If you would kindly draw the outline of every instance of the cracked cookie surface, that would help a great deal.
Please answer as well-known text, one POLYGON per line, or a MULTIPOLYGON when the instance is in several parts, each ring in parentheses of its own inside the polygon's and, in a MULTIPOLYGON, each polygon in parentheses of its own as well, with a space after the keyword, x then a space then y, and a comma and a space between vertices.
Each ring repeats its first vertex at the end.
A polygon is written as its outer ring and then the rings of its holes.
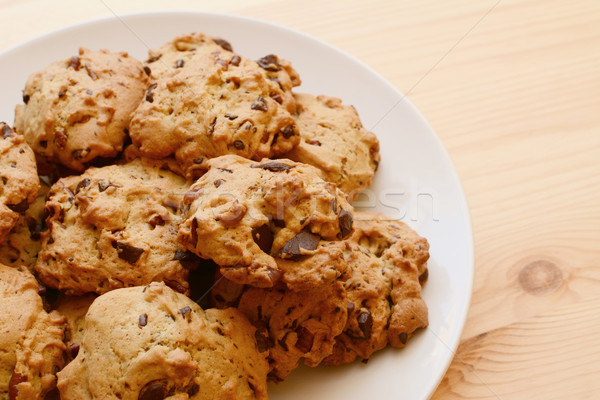
POLYGON ((57 312, 48 313, 44 310, 42 300, 38 293, 38 283, 32 274, 24 267, 13 268, 0 264, 0 399, 31 400, 44 399, 45 395, 55 387, 56 381, 55 372, 63 366, 63 353, 64 349, 63 336, 65 325, 65 319, 57 312))
POLYGON ((147 88, 148 77, 144 71, 142 63, 132 58, 125 53, 113 53, 103 50, 95 52, 82 48, 78 55, 66 60, 55 62, 45 69, 30 76, 23 91, 24 104, 17 106, 15 116, 15 126, 18 132, 24 135, 27 141, 39 157, 54 162, 60 163, 73 170, 82 171, 98 157, 115 157, 122 149, 126 138, 130 115, 141 101, 147 88))
POLYGON ((19 220, 19 215, 27 210, 29 206, 36 199, 40 186, 34 154, 32 150, 25 141, 23 136, 16 134, 10 126, 0 121, 0 244, 5 242, 10 232, 19 220))
POLYGON ((48 216, 47 221, 48 231, 42 233, 42 246, 35 267, 38 278, 47 285, 73 295, 90 292, 103 293, 113 289, 130 286, 144 285, 154 281, 164 281, 180 292, 187 293, 187 268, 193 267, 197 258, 184 250, 177 243, 177 229, 180 218, 180 198, 190 185, 185 179, 141 159, 137 159, 129 163, 89 169, 82 175, 62 178, 52 186, 45 207, 48 216))
POLYGON ((180 227, 180 241, 191 251, 203 258, 214 260, 221 268, 222 275, 238 283, 261 287, 270 287, 281 279, 291 290, 302 290, 332 283, 346 268, 340 249, 334 248, 330 249, 325 241, 334 241, 350 235, 352 228, 352 207, 334 184, 323 181, 313 167, 288 160, 264 160, 257 162, 230 155, 209 160, 209 171, 193 184, 184 197, 183 204, 185 220, 180 227))
POLYGON ((265 356, 258 351, 254 336, 254 328, 240 312, 233 309, 204 311, 190 299, 170 289, 162 283, 153 283, 145 287, 118 289, 98 297, 90 307, 85 319, 83 337, 77 357, 58 374, 58 385, 62 400, 82 400, 93 399, 99 396, 129 400, 166 398, 198 400, 267 399, 266 385, 268 365, 265 356))
POLYGON ((156 78, 147 91, 145 99, 133 114, 129 134, 143 156, 158 159, 168 157, 175 157, 187 177, 199 177, 207 168, 206 160, 231 153, 254 160, 280 155, 292 149, 299 141, 298 131, 292 114, 296 111, 295 101, 291 93, 292 87, 299 84, 298 76, 289 63, 271 54, 256 62, 234 53, 229 45, 219 44, 205 35, 198 34, 181 37, 152 52, 146 66, 156 78))

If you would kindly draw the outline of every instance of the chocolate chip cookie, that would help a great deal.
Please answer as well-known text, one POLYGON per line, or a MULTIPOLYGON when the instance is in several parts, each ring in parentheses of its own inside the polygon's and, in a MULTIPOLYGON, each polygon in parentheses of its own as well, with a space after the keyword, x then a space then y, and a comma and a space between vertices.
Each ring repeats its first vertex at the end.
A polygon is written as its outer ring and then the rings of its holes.
POLYGON ((113 53, 103 50, 96 52, 81 48, 78 55, 66 60, 53 63, 45 69, 32 75, 28 80, 23 91, 23 104, 16 107, 15 126, 18 132, 22 134, 38 156, 64 165, 73 170, 82 171, 99 157, 115 157, 122 149, 126 138, 130 115, 142 100, 148 85, 148 78, 141 63, 124 53, 113 53))
POLYGON ((16 134, 7 123, 0 122, 0 244, 5 242, 9 233, 17 223, 19 219, 19 213, 25 212, 29 206, 36 199, 40 186, 34 154, 21 135, 16 134))
POLYGON ((180 219, 180 199, 190 185, 186 180, 170 172, 161 169, 144 160, 138 159, 129 163, 89 169, 82 175, 63 178, 52 186, 45 206, 48 230, 42 233, 42 246, 35 268, 39 278, 47 285, 73 295, 83 294, 89 292, 104 293, 112 289, 147 284, 153 281, 163 281, 182 293, 187 293, 187 269, 194 266, 197 258, 177 244, 177 232, 180 219))
POLYGON ((53 304, 53 308, 61 314, 66 320, 66 328, 64 337, 64 341, 66 346, 65 358, 67 362, 72 361, 78 354, 83 337, 85 316, 90 306, 97 297, 94 293, 81 296, 63 296, 53 304))
POLYGON ((388 343, 397 348, 404 347, 415 331, 428 325, 428 315, 427 306, 421 296, 421 286, 427 278, 428 243, 404 223, 390 219, 380 214, 357 212, 353 233, 346 242, 350 249, 344 253, 349 266, 340 279, 346 289, 348 320, 343 332, 336 340, 333 354, 324 360, 325 364, 338 365, 350 362, 357 358, 368 359, 372 353, 385 347, 388 343))
POLYGON ((114 290, 97 298, 89 309, 85 319, 83 337, 77 357, 58 374, 58 386, 62 400, 84 400, 98 398, 100 392, 103 398, 137 399, 144 400, 169 398, 198 400, 267 399, 266 386, 268 367, 265 353, 259 352, 254 338, 255 330, 245 317, 235 309, 204 311, 190 299, 172 290, 162 283, 153 283, 148 286, 114 290))
POLYGON ((260 287, 271 287, 281 279, 291 290, 302 290, 332 283, 345 269, 342 251, 326 242, 342 239, 352 232, 352 207, 334 184, 323 181, 313 167, 288 160, 264 160, 257 162, 232 155, 210 159, 208 172, 193 185, 184 197, 183 204, 185 221, 181 224, 179 238, 186 248, 203 258, 210 258, 220 265, 223 275, 234 282, 260 287))
POLYGON ((295 94, 297 109, 296 121, 300 134, 301 140, 298 146, 283 157, 315 166, 322 171, 324 179, 335 184, 353 200, 360 191, 369 186, 380 161, 378 138, 371 132, 364 128, 356 111, 352 106, 344 105, 340 99, 327 96, 315 96, 308 94, 295 94))
POLYGON ((65 347, 63 341, 65 322, 64 318, 56 312, 47 313, 44 309, 42 300, 38 293, 38 284, 32 274, 24 267, 12 268, 0 263, 0 399, 30 400, 41 399, 56 386, 55 372, 63 367, 63 354, 65 347))
POLYGON ((133 114, 130 126, 130 135, 133 143, 145 157, 158 159, 174 156, 187 177, 199 177, 208 167, 206 163, 208 159, 228 154, 234 154, 254 160, 280 155, 290 150, 299 143, 298 129, 292 115, 295 111, 295 102, 291 92, 292 87, 300 81, 288 62, 271 55, 256 62, 238 55, 203 35, 196 35, 177 39, 156 52, 151 59, 155 61, 146 65, 157 78, 148 88, 145 99, 133 114), (153 65, 169 66, 172 70, 159 69, 153 65))

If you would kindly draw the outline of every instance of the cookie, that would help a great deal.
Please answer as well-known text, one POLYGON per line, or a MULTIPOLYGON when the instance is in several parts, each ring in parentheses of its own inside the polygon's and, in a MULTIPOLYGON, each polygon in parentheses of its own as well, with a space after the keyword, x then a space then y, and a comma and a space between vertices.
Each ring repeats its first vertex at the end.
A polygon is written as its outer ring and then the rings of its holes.
POLYGON ((158 77, 148 88, 145 99, 133 114, 130 126, 130 135, 133 143, 145 157, 160 159, 167 157, 174 157, 187 177, 200 177, 208 167, 206 160, 231 153, 254 160, 280 155, 291 150, 300 141, 294 117, 295 102, 291 93, 292 86, 299 83, 297 75, 288 63, 273 55, 255 62, 216 45, 214 41, 202 35, 179 38, 154 54, 163 55, 149 66, 158 77), (154 65, 172 65, 175 59, 182 60, 182 66, 171 71, 160 72, 154 65))
POLYGON ((428 315, 427 306, 421 296, 421 286, 427 277, 426 263, 429 257, 427 241, 402 222, 389 219, 383 215, 357 211, 353 235, 346 242, 350 249, 344 253, 349 266, 340 280, 344 285, 347 295, 347 323, 342 334, 336 338, 333 354, 324 360, 325 365, 338 365, 350 362, 356 358, 367 359, 375 352, 390 344, 401 349, 419 328, 425 328, 428 324, 428 315))
POLYGON ((56 312, 47 313, 44 309, 42 300, 38 293, 38 284, 32 274, 24 267, 13 268, 0 263, 0 399, 31 400, 44 399, 46 394, 55 388, 56 381, 55 374, 63 365, 63 354, 65 347, 63 341, 65 322, 64 318, 56 312))
POLYGON ((26 211, 31 203, 36 199, 40 186, 34 154, 30 147, 25 142, 23 136, 16 134, 5 122, 0 122, 0 244, 5 242, 9 233, 18 222, 19 214, 26 211))
POLYGON ((126 138, 130 115, 141 101, 148 86, 148 79, 141 62, 129 57, 127 53, 111 53, 105 50, 95 52, 82 48, 78 55, 66 60, 53 63, 45 69, 32 75, 28 80, 23 91, 24 104, 17 106, 15 116, 15 126, 18 132, 23 134, 37 155, 52 162, 60 163, 73 170, 82 171, 91 163, 101 157, 115 157, 122 149, 126 138))
POLYGON ((138 159, 129 163, 89 169, 82 175, 63 178, 52 186, 45 206, 48 230, 42 233, 42 246, 35 267, 38 276, 47 286, 58 289, 72 295, 78 295, 90 292, 103 293, 113 289, 147 284, 153 281, 164 281, 183 294, 187 292, 187 268, 193 268, 197 258, 177 244, 180 199, 189 186, 185 179, 142 160, 138 159))
POLYGON ((40 234, 46 229, 44 218, 44 208, 46 197, 50 188, 44 182, 40 181, 40 189, 37 197, 27 210, 20 214, 17 223, 8 236, 4 244, 0 244, 0 263, 13 267, 26 266, 32 273, 39 252, 41 248, 40 234))
POLYGON ((254 329, 245 317, 235 309, 204 311, 190 299, 172 290, 162 283, 153 283, 148 286, 114 290, 97 298, 90 307, 85 319, 83 337, 77 357, 58 374, 58 386, 62 400, 84 400, 98 398, 140 399, 144 400, 169 398, 198 400, 267 399, 266 386, 268 366, 265 356, 257 350, 254 329))
POLYGON ((295 161, 306 163, 314 166, 322 171, 324 179, 335 184, 352 199, 356 198, 360 191, 369 186, 380 162, 379 143, 375 135, 371 132, 364 128, 354 107, 342 104, 340 99, 321 95, 316 97, 309 94, 295 94, 297 109, 296 121, 300 134, 301 140, 298 146, 284 156, 295 161))
POLYGON ((319 365, 323 359, 332 353, 337 336, 341 334, 346 324, 347 317, 346 308, 346 294, 343 284, 339 282, 315 289, 293 292, 280 284, 272 288, 257 288, 240 285, 224 279, 218 279, 212 294, 218 307, 236 306, 250 321, 257 328, 256 335, 259 350, 269 350, 269 379, 275 381, 283 381, 298 365, 302 359, 306 365, 313 367, 319 365))
POLYGON ((53 308, 63 316, 66 320, 66 328, 64 338, 66 348, 65 357, 67 362, 72 361, 78 354, 83 337, 84 325, 85 317, 89 308, 97 296, 93 294, 88 294, 83 296, 63 296, 54 303, 53 308))
POLYGON ((271 161, 267 159, 257 162, 232 155, 210 159, 208 172, 193 184, 184 197, 183 204, 185 221, 180 226, 180 242, 188 249, 203 258, 214 260, 221 268, 221 272, 226 278, 238 283, 261 287, 271 287, 281 279, 291 290, 302 290, 332 283, 346 269, 341 250, 328 249, 324 241, 340 240, 352 232, 352 207, 334 184, 323 181, 313 167, 288 160, 271 161))

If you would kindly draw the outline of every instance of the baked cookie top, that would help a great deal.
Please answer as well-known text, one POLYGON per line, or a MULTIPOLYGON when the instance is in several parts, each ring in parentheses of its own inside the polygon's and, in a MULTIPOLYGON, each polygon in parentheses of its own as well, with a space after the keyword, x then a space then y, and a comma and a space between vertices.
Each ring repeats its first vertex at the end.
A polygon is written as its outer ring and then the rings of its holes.
POLYGON ((0 264, 0 350, 0 398, 21 400, 44 399, 45 394, 55 387, 55 374, 63 365, 63 353, 64 349, 63 336, 65 320, 56 312, 47 313, 44 309, 42 300, 38 293, 38 284, 32 274, 24 267, 13 268, 0 264))
POLYGON ((335 184, 353 200, 361 190, 369 186, 380 161, 379 148, 379 141, 373 133, 364 128, 354 107, 342 104, 340 99, 323 95, 315 96, 308 94, 294 94, 297 106, 296 122, 300 133, 301 140, 298 146, 283 157, 315 166, 322 171, 324 179, 335 184))
POLYGON ((254 160, 280 155, 292 149, 299 141, 298 131, 292 115, 295 111, 295 102, 291 93, 292 86, 299 83, 297 75, 288 63, 272 55, 256 62, 229 51, 203 35, 192 35, 177 39, 157 51, 153 63, 147 65, 157 77, 148 89, 145 99, 133 114, 130 126, 130 135, 133 143, 144 156, 157 159, 174 156, 187 177, 198 177, 208 168, 206 160, 231 153, 254 160), (171 70, 164 71, 164 67, 173 64, 177 60, 171 70), (181 67, 176 66, 181 59, 181 67))
POLYGON ((336 344, 332 355, 325 359, 324 363, 331 365, 339 365, 353 361, 357 357, 367 360, 372 353, 385 347, 388 343, 399 348, 404 346, 417 329, 426 327, 428 323, 428 315, 427 306, 421 296, 421 286, 427 278, 428 243, 404 223, 390 219, 384 215, 365 212, 355 212, 354 232, 346 242, 350 250, 344 253, 349 266, 340 280, 344 285, 347 294, 348 320, 343 332, 336 340, 336 344))
POLYGON ((321 244, 327 240, 338 240, 349 235, 352 230, 352 207, 334 184, 323 181, 313 167, 288 160, 264 160, 257 162, 230 155, 209 160, 209 171, 193 184, 184 197, 183 204, 185 221, 180 226, 179 239, 188 249, 203 258, 210 258, 220 265, 223 275, 234 282, 260 287, 270 287, 281 279, 291 290, 301 290, 332 283, 346 268, 341 252, 327 249, 321 244))
POLYGON ((90 307, 85 319, 83 337, 77 357, 58 374, 58 386, 62 400, 83 400, 96 398, 100 392, 104 398, 137 399, 145 400, 170 398, 198 400, 267 399, 266 388, 268 366, 265 356, 258 351, 254 336, 254 329, 245 317, 235 309, 204 311, 190 299, 172 290, 162 283, 153 283, 145 287, 138 287, 114 290, 97 298, 90 307))
POLYGON ((347 303, 344 285, 340 282, 315 289, 293 292, 280 283, 272 288, 258 288, 241 285, 218 277, 212 294, 217 307, 235 306, 244 314, 257 329, 255 334, 259 349, 269 350, 269 380, 282 381, 298 366, 301 360, 311 367, 317 366, 321 361, 332 353, 337 336, 341 334, 346 324, 347 316, 346 309, 347 303))
POLYGON ((11 127, 4 122, 0 122, 0 244, 5 242, 9 233, 19 219, 19 213, 23 213, 36 198, 40 186, 34 154, 21 135, 16 134, 11 127))
POLYGON ((73 170, 82 171, 92 162, 99 157, 115 157, 122 149, 126 138, 130 115, 141 101, 148 86, 148 79, 141 62, 129 57, 127 53, 111 53, 105 50, 95 52, 82 48, 78 55, 66 60, 53 63, 45 69, 30 76, 23 91, 24 104, 16 106, 15 125, 18 132, 25 135, 27 141, 38 156, 64 165, 73 170))
POLYGON ((40 280, 50 287, 75 295, 90 292, 103 293, 116 288, 149 284, 153 281, 163 281, 182 292, 187 292, 187 267, 193 267, 196 257, 182 249, 177 243, 177 229, 180 218, 180 199, 190 185, 185 179, 139 158, 129 163, 89 169, 82 175, 63 178, 52 186, 45 206, 48 230, 42 233, 42 246, 35 268, 40 280))
POLYGON ((28 209, 20 214, 16 224, 8 236, 4 244, 0 244, 0 263, 13 267, 26 266, 32 273, 39 252, 41 248, 40 234, 46 230, 44 210, 45 203, 50 187, 40 180, 40 189, 37 197, 33 203, 29 205, 28 209))

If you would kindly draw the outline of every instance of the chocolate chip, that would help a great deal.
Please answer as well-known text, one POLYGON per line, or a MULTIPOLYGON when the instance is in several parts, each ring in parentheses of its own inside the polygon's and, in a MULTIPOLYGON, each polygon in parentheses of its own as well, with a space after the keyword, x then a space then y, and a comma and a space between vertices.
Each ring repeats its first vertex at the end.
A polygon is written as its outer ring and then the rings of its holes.
POLYGON ((285 127, 281 130, 282 135, 287 139, 295 135, 295 127, 294 125, 290 125, 285 127))
POLYGON ((114 186, 109 181, 101 180, 99 181, 98 182, 98 188, 99 192, 103 192, 111 186, 114 186))
POLYGON ((197 248, 198 237, 198 233, 197 231, 198 227, 198 223, 196 218, 194 217, 191 224, 192 225, 191 230, 192 242, 197 248))
POLYGON ((80 67, 80 60, 78 56, 73 56, 69 61, 68 67, 70 67, 76 70, 78 70, 80 67))
POLYGON ((187 292, 187 289, 179 282, 175 280, 171 280, 165 279, 162 281, 169 287, 175 291, 179 293, 184 294, 187 292))
MULTIPOLYGON (((78 149, 79 150, 75 150, 71 153, 74 159, 78 160, 82 159, 83 155, 83 154, 85 151, 86 150, 78 149)), ((45 147, 44 145, 43 147, 45 147)), ((41 142, 40 143, 41 145, 41 142)))
POLYGON ((223 39, 219 38, 213 38, 213 41, 224 49, 228 51, 233 51, 233 49, 230 43, 227 41, 223 39))
POLYGON ((198 266, 202 260, 202 259, 195 254, 189 251, 185 250, 178 249, 175 253, 173 260, 179 261, 184 268, 190 270, 195 270, 198 266))
POLYGON ((311 145, 320 146, 322 145, 320 141, 316 140, 310 140, 306 142, 311 145))
POLYGON ((269 226, 266 224, 259 227, 254 227, 252 230, 252 237, 254 241, 264 253, 270 254, 274 238, 269 226))
POLYGON ((113 242, 113 246, 117 251, 118 257, 131 264, 135 264, 139 259, 143 253, 145 249, 135 247, 121 242, 113 242))
POLYGON ((164 400, 167 396, 167 386, 166 382, 162 381, 153 381, 144 386, 139 395, 137 400, 164 400))
POLYGON ((228 69, 228 63, 226 61, 219 59, 218 58, 215 62, 215 63, 221 65, 225 71, 226 70, 228 69))
POLYGON ((372 316, 369 310, 367 310, 360 313, 357 319, 357 321, 359 328, 362 332, 365 339, 370 339, 372 331, 372 327, 373 321, 372 316))
POLYGON ((185 319, 189 321, 188 315, 192 312, 191 308, 188 306, 185 307, 179 310, 179 312, 182 316, 185 319))
POLYGON ((97 80, 98 78, 97 74, 92 70, 90 65, 91 64, 87 63, 85 64, 85 68, 87 72, 89 77, 93 80, 97 80))
POLYGON ((67 88, 63 88, 58 94, 58 97, 61 98, 66 94, 67 90, 67 88))
POLYGON ((427 267, 424 272, 420 275, 418 279, 421 284, 425 283, 427 281, 429 273, 427 267))
POLYGON ((277 92, 270 92, 269 96, 278 103, 281 104, 283 103, 283 99, 281 95, 277 92))
POLYGON ((307 329, 303 327, 299 327, 296 331, 297 337, 297 341, 295 345, 296 348, 303 353, 308 353, 312 348, 314 340, 314 334, 307 329))
POLYGON ((24 103, 24 104, 28 104, 29 100, 30 100, 30 96, 26 94, 23 94, 22 99, 24 103))
POLYGON ((86 90, 86 94, 89 94, 87 95, 92 96, 93 95, 93 91, 91 90, 86 90))
POLYGON ((176 69, 181 68, 184 66, 185 62, 183 59, 179 59, 176 63, 175 67, 176 69))
POLYGON ((150 67, 146 66, 144 66, 143 69, 147 76, 150 76, 152 71, 151 71, 150 67))
POLYGON ((259 96, 257 100, 251 104, 251 109, 261 111, 267 111, 267 106, 266 102, 262 96, 259 96))
POLYGON ((403 332, 399 334, 399 339, 402 344, 406 344, 408 337, 407 333, 403 332))
POLYGON ((243 150, 245 147, 245 145, 243 141, 239 140, 235 140, 233 143, 233 145, 236 149, 241 150, 243 150))
POLYGON ((29 208, 29 204, 27 201, 27 199, 24 199, 24 200, 17 204, 9 205, 6 206, 15 212, 21 213, 25 212, 29 208))
POLYGON ((179 209, 180 205, 178 201, 169 198, 162 200, 162 205, 169 208, 174 212, 177 212, 179 209))
POLYGON ((142 314, 139 316, 138 325, 141 329, 142 328, 146 326, 148 321, 148 315, 146 314, 142 314))
POLYGON ((5 125, 2 126, 2 134, 4 139, 5 139, 12 136, 14 132, 10 126, 5 124, 5 125))
POLYGON ((344 238, 348 236, 352 231, 353 223, 353 218, 352 214, 344 209, 342 209, 339 215, 339 225, 341 233, 341 237, 344 238))
POLYGON ((310 251, 311 251, 316 249, 320 241, 320 236, 314 234, 306 231, 302 231, 295 236, 286 243, 281 251, 282 255, 289 255, 293 256, 302 254, 301 248, 310 251))
POLYGON ((90 184, 90 179, 88 178, 84 178, 84 179, 80 181, 77 185, 75 190, 75 194, 76 194, 81 190, 87 188, 90 184))
POLYGON ((148 64, 155 62, 161 58, 162 56, 162 54, 160 54, 157 56, 152 57, 147 60, 146 61, 147 65, 148 64))
POLYGON ((261 328, 256 330, 255 335, 258 351, 261 353, 267 351, 274 346, 274 342, 270 337, 267 328, 261 328))
POLYGON ((165 225, 165 221, 160 215, 156 214, 148 221, 149 224, 153 229, 157 227, 155 226, 163 226, 165 225))
POLYGON ((355 307, 355 304, 349 301, 347 303, 347 313, 350 314, 354 311, 355 307))
POLYGON ((152 92, 157 86, 157 84, 152 84, 148 89, 146 93, 145 100, 151 103, 153 103, 154 99, 152 92))
POLYGON ((216 188, 220 187, 224 182, 224 180, 220 179, 216 180, 213 183, 216 188))
POLYGON ((39 143, 40 147, 45 148, 47 148, 47 141, 40 141, 39 143))
POLYGON ((240 56, 236 55, 234 55, 231 60, 230 63, 230 64, 235 66, 239 66, 241 60, 240 56))
POLYGON ((293 168, 293 166, 291 166, 275 161, 270 161, 265 163, 252 165, 251 168, 260 168, 271 171, 272 172, 280 172, 289 170, 293 168))
POLYGON ((47 292, 47 287, 41 283, 38 283, 38 294, 41 296, 45 295, 47 292))
POLYGON ((236 115, 229 114, 225 114, 224 117, 230 119, 228 120, 232 120, 232 121, 238 118, 238 116, 236 115))
POLYGON ((281 68, 279 64, 278 56, 271 54, 268 55, 263 57, 256 62, 260 65, 259 66, 268 71, 277 71, 281 70, 281 68))
POLYGON ((69 354, 72 359, 76 358, 80 349, 80 345, 75 343, 73 343, 69 345, 69 354))

